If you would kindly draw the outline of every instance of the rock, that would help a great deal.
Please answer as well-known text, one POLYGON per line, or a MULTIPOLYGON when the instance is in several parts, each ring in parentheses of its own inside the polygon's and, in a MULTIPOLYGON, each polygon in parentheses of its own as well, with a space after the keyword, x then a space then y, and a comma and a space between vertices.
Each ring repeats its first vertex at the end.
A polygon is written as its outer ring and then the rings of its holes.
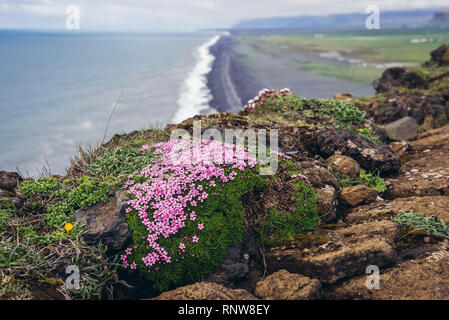
POLYGON ((376 189, 363 185, 360 185, 352 187, 346 187, 342 189, 340 196, 340 200, 342 203, 353 207, 359 204, 368 202, 372 202, 377 199, 378 193, 376 189))
POLYGON ((338 195, 338 190, 334 186, 330 185, 326 185, 321 188, 314 188, 316 193, 317 203, 317 207, 319 216, 325 216, 321 219, 325 222, 327 222, 337 219, 338 195))
POLYGON ((244 288, 250 290, 255 287, 255 284, 263 274, 263 266, 260 262, 260 252, 255 237, 251 234, 247 234, 241 243, 228 249, 228 254, 224 261, 219 266, 214 273, 208 276, 205 281, 210 282, 214 282, 230 288, 244 288))
POLYGON ((377 93, 382 93, 390 91, 393 87, 404 87, 409 89, 420 88, 427 88, 428 84, 420 75, 405 68, 399 67, 393 67, 395 68, 390 68, 384 71, 380 79, 374 81, 373 86, 377 93))
POLYGON ((379 280, 379 289, 368 290, 366 286, 367 275, 363 275, 346 281, 339 284, 329 290, 326 295, 326 299, 359 299, 390 300, 406 299, 417 300, 432 300, 449 299, 449 253, 447 249, 447 243, 443 243, 440 250, 431 253, 417 259, 401 262, 397 267, 381 272, 379 280))
POLYGON ((0 198, 9 198, 13 196, 13 193, 9 191, 1 189, 0 190, 0 198))
POLYGON ((339 185, 336 177, 319 163, 317 162, 305 161, 298 163, 299 168, 308 178, 315 190, 317 198, 317 208, 320 216, 324 216, 321 220, 328 222, 336 218, 338 203, 338 191, 339 185))
POLYGON ((397 258, 396 252, 391 244, 381 236, 362 237, 352 237, 344 243, 329 243, 309 252, 296 248, 288 248, 276 247, 271 249, 266 256, 268 267, 270 271, 285 269, 291 272, 318 279, 321 283, 334 283, 341 279, 364 273, 367 265, 376 265, 380 268, 394 264, 397 258))
POLYGON ((367 237, 380 236, 386 240, 389 244, 394 245, 395 241, 400 235, 400 225, 390 220, 382 220, 380 221, 375 221, 367 222, 359 224, 352 225, 348 227, 336 230, 332 236, 332 241, 337 241, 342 240, 349 237, 367 237))
POLYGON ((406 153, 410 148, 409 144, 405 141, 400 141, 398 142, 394 142, 390 143, 390 146, 391 148, 395 153, 398 157, 401 157, 406 154, 406 153))
POLYGON ((416 120, 408 116, 407 116, 389 124, 386 127, 387 130, 393 138, 398 139, 402 139, 407 140, 416 138, 418 131, 418 126, 416 120))
POLYGON ((335 154, 342 154, 350 157, 359 163, 362 168, 369 170, 376 169, 380 171, 384 174, 390 174, 398 172, 401 165, 399 159, 389 146, 375 144, 367 140, 359 135, 348 130, 325 130, 317 134, 316 141, 318 152, 322 157, 327 158, 335 154))
POLYGON ((14 192, 14 190, 17 186, 19 182, 23 180, 21 176, 17 173, 16 172, 12 172, 0 171, 0 189, 3 189, 10 192, 14 192))
POLYGON ((339 100, 351 101, 353 97, 351 94, 347 93, 335 93, 334 95, 334 99, 339 100))
POLYGON ((411 212, 409 211, 417 212, 426 216, 434 216, 439 219, 445 221, 445 223, 449 223, 449 197, 445 196, 425 196, 423 197, 415 197, 399 198, 392 200, 388 200, 381 202, 377 202, 374 204, 364 205, 351 209, 347 215, 345 220, 349 223, 358 223, 364 221, 369 221, 378 220, 390 215, 395 215, 400 212, 411 212))
POLYGON ((418 172, 408 178, 402 177, 399 179, 394 179, 388 180, 390 185, 384 196, 390 199, 401 197, 424 196, 430 196, 449 195, 449 180, 447 176, 439 175, 430 175, 427 173, 418 172), (417 178, 413 177, 418 174, 417 178))
POLYGON ((308 179, 315 188, 321 188, 327 186, 325 185, 330 185, 338 189, 338 182, 335 176, 321 164, 317 162, 305 161, 298 163, 299 168, 308 179))
POLYGON ((354 160, 350 157, 342 155, 334 155, 326 160, 326 165, 341 178, 358 178, 360 174, 360 165, 354 160))
POLYGON ((165 292, 152 300, 256 300, 258 299, 246 291, 242 289, 230 289, 216 283, 205 282, 201 282, 190 285, 178 288, 174 290, 165 292))
POLYGON ((265 300, 306 300, 321 299, 321 284, 318 280, 291 273, 285 270, 281 270, 273 274, 258 282, 256 286, 255 295, 265 300))
POLYGON ((444 44, 430 53, 432 59, 424 64, 426 66, 432 66, 436 67, 449 64, 449 44, 444 44))
POLYGON ((79 222, 85 225, 85 232, 84 236, 88 244, 96 244, 100 242, 108 246, 109 249, 116 250, 120 250, 124 248, 131 239, 131 234, 126 221, 126 215, 125 211, 127 206, 127 201, 129 200, 126 195, 125 191, 118 191, 112 199, 106 203, 99 203, 85 210, 79 210, 74 213, 75 221, 79 222))

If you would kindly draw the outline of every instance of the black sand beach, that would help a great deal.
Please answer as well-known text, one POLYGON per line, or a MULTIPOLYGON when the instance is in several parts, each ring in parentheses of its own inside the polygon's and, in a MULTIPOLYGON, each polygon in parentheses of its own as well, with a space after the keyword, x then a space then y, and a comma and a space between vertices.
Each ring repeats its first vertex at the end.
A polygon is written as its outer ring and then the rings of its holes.
POLYGON ((229 36, 223 36, 215 45, 210 48, 211 54, 215 56, 212 70, 207 77, 208 85, 213 97, 210 103, 211 108, 221 112, 229 111, 234 112, 238 112, 246 103, 250 99, 256 95, 263 87, 262 83, 253 75, 249 71, 248 67, 241 63, 235 51, 237 43, 229 36))
POLYGON ((289 87, 296 95, 306 98, 331 98, 336 93, 349 93, 355 96, 371 95, 375 92, 371 85, 352 81, 314 74, 308 72, 298 67, 300 61, 313 59, 322 60, 319 56, 314 57, 307 53, 298 53, 289 55, 279 54, 268 54, 260 51, 244 43, 239 42, 230 36, 224 36, 209 50, 215 57, 212 70, 207 77, 208 85, 214 99, 210 103, 211 108, 221 112, 228 111, 237 112, 263 88, 278 89, 289 87))

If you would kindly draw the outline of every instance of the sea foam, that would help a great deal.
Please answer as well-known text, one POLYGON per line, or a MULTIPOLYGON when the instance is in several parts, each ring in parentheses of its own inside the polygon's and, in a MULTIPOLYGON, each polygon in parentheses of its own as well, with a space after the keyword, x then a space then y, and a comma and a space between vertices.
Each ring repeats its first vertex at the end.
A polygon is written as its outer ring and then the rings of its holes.
POLYGON ((209 109, 209 103, 212 99, 212 96, 207 84, 207 76, 211 71, 215 57, 210 52, 210 48, 218 42, 222 35, 216 35, 206 42, 197 48, 197 63, 184 82, 182 87, 180 96, 178 100, 179 108, 172 120, 175 124, 188 118, 196 115, 205 110, 209 109))

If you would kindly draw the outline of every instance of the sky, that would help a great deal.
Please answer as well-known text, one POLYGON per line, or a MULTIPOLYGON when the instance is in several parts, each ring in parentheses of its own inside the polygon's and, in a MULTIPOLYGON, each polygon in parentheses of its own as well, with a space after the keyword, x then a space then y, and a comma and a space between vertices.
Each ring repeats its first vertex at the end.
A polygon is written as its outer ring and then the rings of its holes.
POLYGON ((77 6, 80 11, 80 31, 97 31, 150 32, 173 31, 191 31, 210 28, 228 28, 243 19, 252 18, 278 16, 321 15, 337 13, 350 13, 355 12, 364 13, 367 6, 376 4, 381 10, 410 10, 428 8, 448 7, 448 0, 379 0, 375 1, 355 0, 239 0, 92 0, 0 0, 0 29, 66 30, 66 8, 71 5, 77 6))

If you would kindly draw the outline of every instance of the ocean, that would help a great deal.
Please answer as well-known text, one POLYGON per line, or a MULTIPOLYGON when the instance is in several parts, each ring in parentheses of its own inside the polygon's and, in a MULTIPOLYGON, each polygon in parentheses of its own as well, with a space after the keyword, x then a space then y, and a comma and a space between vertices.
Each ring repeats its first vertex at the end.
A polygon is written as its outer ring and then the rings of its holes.
POLYGON ((129 35, 125 34, 81 34, 33 33, 0 31, 0 170, 18 171, 24 176, 36 177, 44 173, 64 174, 79 146, 86 148, 109 140, 112 135, 153 127, 162 127, 169 123, 178 123, 194 115, 220 111, 238 112, 245 103, 265 87, 276 89, 288 87, 297 95, 308 98, 327 98, 338 92, 349 92, 359 96, 374 93, 370 85, 310 74, 297 68, 297 60, 303 57, 299 54, 289 57, 266 54, 237 42, 229 34, 204 32, 180 34, 129 35), (119 100, 118 106, 113 114, 114 107, 119 100))
POLYGON ((207 111, 211 95, 208 89, 206 77, 210 70, 214 58, 208 50, 218 39, 220 35, 208 33, 136 35, 80 34, 73 35, 50 33, 12 32, 2 31, 0 38, 0 170, 19 171, 25 176, 38 176, 44 167, 49 168, 52 174, 63 174, 78 146, 94 145, 102 141, 109 118, 118 98, 122 96, 108 128, 106 140, 115 134, 178 122, 196 114, 207 111))

